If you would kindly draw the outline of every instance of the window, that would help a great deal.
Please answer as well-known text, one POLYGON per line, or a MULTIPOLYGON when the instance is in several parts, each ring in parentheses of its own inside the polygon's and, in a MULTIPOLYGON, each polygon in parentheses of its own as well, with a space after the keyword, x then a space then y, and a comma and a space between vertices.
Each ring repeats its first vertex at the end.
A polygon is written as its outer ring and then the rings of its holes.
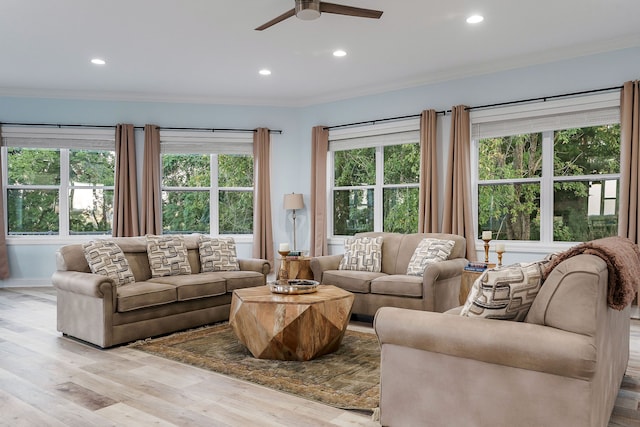
POLYGON ((492 230, 495 239, 504 240, 555 242, 580 242, 617 234, 620 167, 620 136, 618 94, 607 94, 559 102, 551 102, 472 115, 472 137, 478 165, 476 177, 477 235, 483 230, 492 230))
POLYGON ((329 204, 333 213, 332 220, 332 235, 349 236, 359 232, 380 231, 409 233, 418 231, 419 172, 420 168, 419 125, 418 120, 411 120, 361 128, 331 131, 329 136, 332 168, 330 175, 330 191, 331 197, 329 204))
POLYGON ((93 235, 111 234, 112 229, 115 170, 114 130, 86 129, 36 128, 4 126, 2 154, 4 173, 3 187, 6 193, 7 232, 9 236, 24 236, 45 235, 64 236, 88 234, 93 235))
POLYGON ((175 132, 161 131, 162 173, 162 210, 163 232, 168 233, 191 233, 195 232, 238 235, 253 234, 253 176, 252 135, 233 133, 216 133, 215 138, 211 132, 175 132))

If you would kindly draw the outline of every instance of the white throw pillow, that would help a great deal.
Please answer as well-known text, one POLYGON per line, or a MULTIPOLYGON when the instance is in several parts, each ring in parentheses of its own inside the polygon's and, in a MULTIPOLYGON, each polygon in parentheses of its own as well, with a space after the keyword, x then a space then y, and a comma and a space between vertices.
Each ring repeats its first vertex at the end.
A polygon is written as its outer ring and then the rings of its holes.
POLYGON ((128 262, 122 250, 115 242, 106 240, 93 240, 83 244, 84 254, 92 273, 107 276, 113 279, 118 287, 120 286, 136 282, 128 262))
POLYGON ((158 277, 178 275, 191 274, 191 269, 188 260, 188 251, 183 236, 177 235, 147 235, 147 254, 149 261, 152 277, 158 277))
POLYGON ((432 238, 423 238, 416 248, 409 262, 406 275, 423 276, 425 268, 429 264, 447 260, 452 250, 455 245, 455 241, 449 240, 444 240, 432 238))
POLYGON ((377 237, 350 237, 345 240, 345 253, 339 265, 339 270, 349 270, 375 272, 381 272, 381 251, 383 238, 379 236, 377 237))
POLYGON ((545 262, 533 262, 494 268, 486 270, 473 284, 461 313, 461 316, 520 321, 524 320, 542 285, 542 273, 545 262))
POLYGON ((201 272, 230 271, 236 271, 240 270, 237 258, 235 240, 231 237, 209 237, 201 235, 199 239, 199 253, 201 265, 201 272))

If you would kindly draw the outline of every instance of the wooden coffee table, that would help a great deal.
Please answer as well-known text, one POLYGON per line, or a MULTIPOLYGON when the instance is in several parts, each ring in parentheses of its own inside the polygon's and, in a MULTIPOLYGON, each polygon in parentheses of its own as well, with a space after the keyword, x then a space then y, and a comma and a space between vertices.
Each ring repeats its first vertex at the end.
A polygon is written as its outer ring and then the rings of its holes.
POLYGON ((341 342, 350 318, 354 297, 351 293, 331 285, 320 285, 314 293, 295 295, 277 294, 271 292, 268 286, 238 289, 233 292, 229 322, 235 334, 257 359, 270 359, 306 361, 337 350, 341 342))

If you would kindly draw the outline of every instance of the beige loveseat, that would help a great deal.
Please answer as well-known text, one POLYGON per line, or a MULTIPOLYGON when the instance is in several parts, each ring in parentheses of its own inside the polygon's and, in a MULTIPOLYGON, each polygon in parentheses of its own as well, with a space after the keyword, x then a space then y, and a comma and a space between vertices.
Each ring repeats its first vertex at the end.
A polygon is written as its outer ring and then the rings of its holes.
POLYGON ((381 385, 380 418, 382 426, 490 426, 495 427, 518 426, 562 426, 601 427, 607 425, 627 364, 629 355, 630 307, 620 311, 609 308, 607 301, 608 275, 607 265, 599 256, 581 254, 562 261, 549 275, 534 300, 524 322, 458 316, 459 308, 443 314, 388 308, 379 309, 374 325, 381 345, 381 385))
POLYGON ((355 299, 352 312, 357 315, 373 316, 380 307, 388 306, 442 312, 457 306, 459 302, 459 295, 461 274, 467 262, 465 258, 466 249, 464 236, 440 233, 418 233, 408 234, 379 232, 357 233, 355 237, 382 237, 381 264, 381 272, 354 271, 338 269, 344 254, 313 257, 310 262, 315 280, 323 284, 333 285, 354 293, 355 299), (422 276, 406 275, 407 268, 416 248, 422 239, 429 237, 444 240, 453 240, 455 244, 447 260, 428 265, 422 276))
POLYGON ((238 259, 240 270, 200 273, 200 264, 198 236, 184 236, 188 252, 188 259, 192 274, 152 278, 147 253, 146 237, 124 237, 111 239, 122 249, 136 281, 117 287, 112 278, 92 273, 84 255, 83 245, 75 244, 61 247, 56 254, 57 270, 52 277, 52 282, 57 291, 57 329, 65 335, 77 338, 104 348, 136 340, 221 321, 228 320, 232 293, 234 289, 264 285, 271 267, 268 261, 259 259, 238 259))

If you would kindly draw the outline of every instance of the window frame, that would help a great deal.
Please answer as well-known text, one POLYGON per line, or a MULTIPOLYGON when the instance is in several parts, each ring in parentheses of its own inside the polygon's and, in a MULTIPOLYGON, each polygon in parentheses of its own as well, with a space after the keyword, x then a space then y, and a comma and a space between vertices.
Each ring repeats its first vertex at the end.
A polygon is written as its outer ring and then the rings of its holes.
MULTIPOLYGON (((420 144, 420 118, 407 119, 363 126, 335 129, 329 129, 329 151, 327 159, 327 197, 326 204, 328 212, 334 212, 334 191, 353 191, 373 189, 374 193, 373 232, 381 232, 384 226, 383 199, 383 193, 385 189, 394 188, 419 188, 421 183, 384 184, 384 150, 385 146, 399 145, 411 143, 420 144), (375 148, 375 183, 366 185, 344 186, 335 186, 335 152, 360 148, 375 148)), ((327 216, 327 224, 328 240, 330 244, 340 243, 349 235, 335 235, 335 227, 333 214, 327 216)))
MULTIPOLYGON (((5 201, 9 189, 42 190, 56 190, 58 194, 58 205, 59 209, 58 222, 59 229, 57 234, 37 234, 31 235, 9 234, 8 223, 8 212, 6 208, 3 217, 7 244, 15 245, 26 244, 48 244, 62 242, 82 242, 98 237, 109 236, 113 233, 75 234, 70 234, 70 190, 75 189, 98 189, 115 191, 115 185, 72 185, 70 181, 70 150, 109 151, 116 155, 115 144, 115 126, 105 129, 97 127, 77 128, 4 125, 2 129, 2 138, 0 150, 2 173, 2 190, 5 201), (58 150, 60 154, 60 185, 31 185, 8 185, 8 147, 58 150)), ((114 184, 116 170, 114 166, 114 184)))
MULTIPOLYGON (((487 110, 471 111, 470 116, 471 140, 470 158, 472 167, 471 178, 472 209, 475 235, 479 236, 478 223, 479 208, 478 197, 480 185, 540 182, 540 240, 504 240, 510 251, 519 252, 546 253, 567 249, 579 242, 553 241, 554 184, 558 181, 604 181, 610 179, 620 180, 620 174, 597 174, 566 176, 554 176, 554 131, 578 127, 588 127, 606 124, 620 123, 619 108, 619 92, 611 92, 565 99, 537 102, 521 105, 502 107, 487 110), (492 180, 479 180, 479 140, 490 136, 481 135, 483 123, 491 127, 490 132, 503 133, 499 136, 538 132, 542 134, 542 168, 541 177, 492 180), (519 124, 523 130, 518 132, 519 124), (576 124, 582 119, 583 124, 576 124)), ((476 249, 481 251, 485 242, 476 238, 476 249)))
MULTIPOLYGON (((209 192, 209 203, 210 221, 208 234, 219 235, 219 196, 221 191, 228 192, 252 192, 255 198, 255 169, 253 179, 254 187, 219 187, 219 166, 218 159, 220 155, 239 155, 250 156, 253 160, 253 134, 246 132, 225 132, 160 130, 160 156, 161 174, 160 181, 161 193, 168 191, 192 191, 209 192), (189 187, 163 186, 162 158, 164 154, 182 155, 195 154, 209 156, 209 165, 210 181, 209 186, 189 187)), ((253 242, 253 233, 245 234, 224 234, 224 236, 233 237, 236 242, 253 242)), ((164 203, 161 203, 161 218, 164 203)))

